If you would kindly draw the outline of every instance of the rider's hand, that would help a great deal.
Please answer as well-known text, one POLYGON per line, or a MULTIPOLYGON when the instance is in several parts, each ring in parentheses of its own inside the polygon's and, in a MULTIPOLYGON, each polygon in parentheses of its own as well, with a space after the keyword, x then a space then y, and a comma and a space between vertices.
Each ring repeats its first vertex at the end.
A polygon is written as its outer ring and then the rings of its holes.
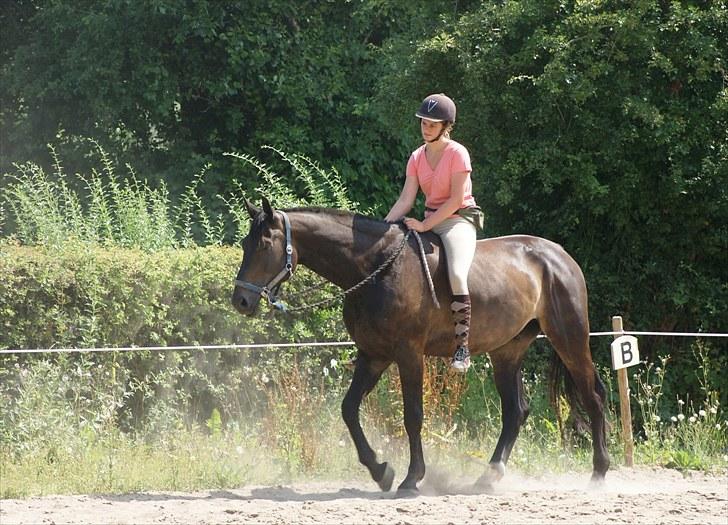
POLYGON ((423 222, 416 219, 412 218, 405 217, 404 222, 408 229, 416 231, 420 233, 425 232, 429 230, 423 222))

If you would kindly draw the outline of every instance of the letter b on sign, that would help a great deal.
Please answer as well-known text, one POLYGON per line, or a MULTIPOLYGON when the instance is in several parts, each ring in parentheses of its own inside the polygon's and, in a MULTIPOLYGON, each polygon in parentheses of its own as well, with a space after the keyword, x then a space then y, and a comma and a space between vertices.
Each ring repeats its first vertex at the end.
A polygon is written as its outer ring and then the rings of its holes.
POLYGON ((625 335, 619 337, 613 341, 611 345, 612 361, 613 370, 624 368, 638 364, 640 361, 638 348, 637 337, 625 335))

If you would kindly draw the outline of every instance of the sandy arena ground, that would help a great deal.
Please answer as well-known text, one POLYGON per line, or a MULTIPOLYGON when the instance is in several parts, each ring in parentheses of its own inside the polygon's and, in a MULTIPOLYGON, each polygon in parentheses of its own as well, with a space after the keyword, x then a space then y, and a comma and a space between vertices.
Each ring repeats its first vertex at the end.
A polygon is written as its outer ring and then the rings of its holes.
POLYGON ((692 472, 685 477, 675 470, 638 468, 609 471, 605 488, 588 490, 588 474, 572 475, 550 475, 535 479, 509 472, 491 494, 473 494, 466 482, 447 481, 448 475, 430 472, 422 485, 422 496, 410 499, 397 499, 394 492, 382 494, 373 482, 357 481, 352 482, 298 483, 289 486, 245 487, 235 490, 219 490, 191 493, 168 492, 108 495, 53 496, 38 498, 0 501, 0 524, 193 524, 241 523, 282 524, 461 524, 728 524, 728 473, 718 477, 692 472))

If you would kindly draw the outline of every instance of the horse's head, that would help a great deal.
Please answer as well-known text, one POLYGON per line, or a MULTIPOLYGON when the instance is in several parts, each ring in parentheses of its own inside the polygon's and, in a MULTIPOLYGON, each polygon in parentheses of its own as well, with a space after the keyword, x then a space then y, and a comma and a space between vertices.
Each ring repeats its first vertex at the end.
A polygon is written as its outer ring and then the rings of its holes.
POLYGON ((281 211, 275 212, 265 197, 262 209, 255 207, 246 199, 246 206, 252 222, 249 233, 243 241, 243 259, 235 281, 235 286, 232 296, 232 304, 242 314, 253 315, 262 296, 273 303, 279 285, 292 275, 296 262, 297 256, 291 244, 291 228, 287 215, 281 211))

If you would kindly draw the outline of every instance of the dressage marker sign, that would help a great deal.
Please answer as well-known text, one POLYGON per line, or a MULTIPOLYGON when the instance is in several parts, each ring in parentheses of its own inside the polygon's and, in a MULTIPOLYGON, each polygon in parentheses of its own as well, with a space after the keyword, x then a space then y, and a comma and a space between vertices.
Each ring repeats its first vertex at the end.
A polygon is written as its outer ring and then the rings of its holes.
MULTIPOLYGON (((628 375, 626 371, 627 367, 639 364, 639 351, 636 337, 629 335, 620 335, 611 343, 612 364, 618 375, 618 383, 620 402, 620 417, 622 425, 622 435, 625 448, 625 466, 633 467, 634 462, 633 458, 634 450, 629 393, 628 375)), ((613 316, 612 321, 613 332, 623 333, 623 324, 621 316, 613 316)))
POLYGON ((629 367, 640 363, 637 338, 630 335, 624 335, 615 339, 611 344, 612 364, 612 369, 617 370, 629 367))

